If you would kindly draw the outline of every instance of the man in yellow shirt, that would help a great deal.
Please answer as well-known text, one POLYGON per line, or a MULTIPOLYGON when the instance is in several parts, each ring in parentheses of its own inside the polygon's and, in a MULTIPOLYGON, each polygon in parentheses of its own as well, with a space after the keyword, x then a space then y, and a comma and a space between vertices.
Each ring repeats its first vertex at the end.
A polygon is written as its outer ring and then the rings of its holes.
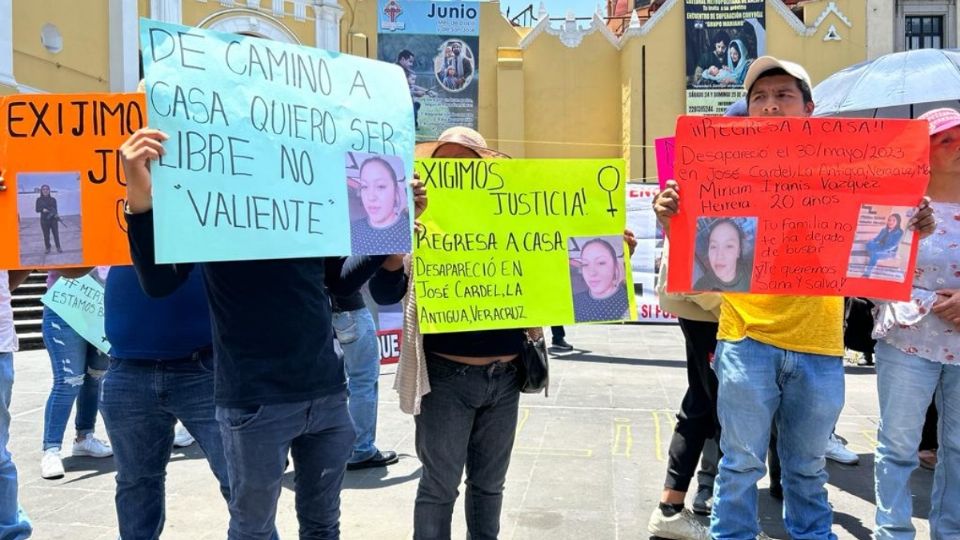
MULTIPOLYGON (((785 296, 750 294, 723 294, 714 369, 718 377, 718 411, 721 427, 721 449, 723 453, 716 482, 710 533, 717 540, 754 538, 761 534, 757 519, 757 482, 766 474, 764 465, 772 421, 776 418, 779 431, 779 452, 782 464, 785 527, 792 538, 836 539, 831 531, 832 511, 827 501, 825 459, 827 443, 844 403, 843 338, 843 297, 785 296)), ((810 117, 814 109, 809 75, 801 65, 763 56, 754 61, 745 78, 749 116, 810 117)), ((678 184, 669 182, 655 209, 663 222, 675 215, 679 204, 678 184)), ((924 235, 934 231, 932 213, 925 200, 910 224, 924 235)))

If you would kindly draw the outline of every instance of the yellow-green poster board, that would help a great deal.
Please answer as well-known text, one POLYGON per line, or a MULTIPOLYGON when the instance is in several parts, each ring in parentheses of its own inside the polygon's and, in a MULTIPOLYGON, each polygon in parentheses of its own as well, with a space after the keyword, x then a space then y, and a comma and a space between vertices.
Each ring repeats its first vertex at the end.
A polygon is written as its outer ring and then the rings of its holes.
POLYGON ((420 331, 427 333, 531 327, 589 322, 628 320, 634 318, 635 306, 629 257, 623 236, 626 221, 624 160, 468 160, 430 160, 416 161, 416 170, 427 188, 428 206, 414 239, 413 268, 420 331))

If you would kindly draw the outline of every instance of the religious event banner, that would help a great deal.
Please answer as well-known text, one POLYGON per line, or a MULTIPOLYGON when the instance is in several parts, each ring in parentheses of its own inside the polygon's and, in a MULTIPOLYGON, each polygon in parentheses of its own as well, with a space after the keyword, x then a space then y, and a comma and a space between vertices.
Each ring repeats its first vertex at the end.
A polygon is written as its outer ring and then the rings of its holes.
POLYGON ((686 74, 687 79, 686 110, 688 114, 709 115, 723 115, 727 107, 744 95, 743 84, 748 68, 755 59, 766 54, 765 1, 731 0, 685 0, 686 74))
POLYGON ((412 111, 402 70, 390 64, 334 52, 141 19, 140 34, 144 60, 148 111, 151 126, 166 132, 165 153, 153 166, 153 197, 157 263, 264 259, 408 252, 410 248, 412 196, 409 192, 414 141, 412 111))
POLYGON ((0 227, 3 247, 0 251, 0 268, 23 269, 131 264, 123 214, 126 191, 118 151, 121 144, 144 123, 146 116, 142 94, 33 94, 9 96, 0 100, 0 165, 8 189, 0 193, 0 227))
POLYGON ((102 284, 90 275, 77 279, 60 278, 41 298, 41 302, 59 316, 82 337, 105 354, 109 354, 110 346, 105 334, 104 317, 104 288, 102 284))
POLYGON ((421 0, 378 0, 378 59, 399 65, 403 69, 409 89, 408 101, 413 101, 416 135, 418 140, 435 140, 447 128, 453 126, 477 127, 477 107, 479 80, 480 3, 421 0))
POLYGON ((429 194, 429 206, 419 221, 424 225, 414 234, 413 268, 419 325, 423 333, 535 327, 585 322, 635 319, 635 300, 630 288, 632 278, 623 235, 626 221, 624 166, 623 160, 505 160, 418 160, 416 169, 429 194))
POLYGON ((774 294, 860 296, 897 300, 909 299, 917 249, 916 234, 906 229, 914 209, 921 201, 929 179, 929 141, 927 123, 911 120, 780 118, 730 118, 680 117, 677 127, 675 170, 681 197, 678 215, 671 220, 668 288, 671 292, 720 291, 774 294))
POLYGON ((677 317, 660 308, 657 288, 664 244, 664 233, 656 218, 652 205, 654 197, 661 191, 656 185, 628 184, 626 192, 627 228, 634 233, 637 243, 636 249, 631 259, 634 292, 637 308, 637 320, 642 323, 677 323, 677 317))

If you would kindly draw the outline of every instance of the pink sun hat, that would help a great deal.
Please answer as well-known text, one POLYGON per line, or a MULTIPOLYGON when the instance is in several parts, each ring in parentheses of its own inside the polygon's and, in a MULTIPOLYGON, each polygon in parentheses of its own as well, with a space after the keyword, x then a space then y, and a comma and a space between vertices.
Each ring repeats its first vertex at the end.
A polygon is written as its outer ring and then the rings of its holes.
POLYGON ((917 117, 918 120, 926 120, 929 124, 929 135, 932 136, 939 133, 960 125, 960 112, 952 108, 939 108, 927 112, 917 117))

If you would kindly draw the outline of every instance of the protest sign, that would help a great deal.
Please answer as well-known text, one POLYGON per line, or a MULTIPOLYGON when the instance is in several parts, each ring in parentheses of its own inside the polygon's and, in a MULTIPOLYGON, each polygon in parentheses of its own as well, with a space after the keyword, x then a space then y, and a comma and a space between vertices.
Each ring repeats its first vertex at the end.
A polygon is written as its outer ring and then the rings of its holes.
POLYGON ((664 189, 667 181, 673 179, 674 175, 675 145, 675 137, 667 137, 655 139, 655 145, 657 172, 658 182, 660 189, 664 189))
POLYGON ((167 263, 409 252, 412 198, 407 185, 412 171, 413 115, 404 75, 397 66, 335 52, 141 19, 141 34, 150 125, 166 132, 165 153, 152 169, 157 261, 167 263))
POLYGON ((131 134, 142 126, 146 117, 142 94, 32 94, 9 96, 0 101, 0 164, 8 189, 0 194, 0 226, 4 249, 0 250, 0 268, 54 268, 59 267, 131 264, 124 217, 125 184, 117 149, 131 134))
POLYGON ((366 306, 372 317, 375 328, 381 364, 391 364, 399 361, 400 349, 402 342, 403 314, 402 309, 402 303, 398 303, 386 305, 378 305, 372 298, 370 294, 368 284, 365 283, 360 289, 366 306))
POLYGON ((476 128, 478 91, 480 78, 479 68, 480 40, 480 3, 424 0, 378 0, 378 58, 383 61, 397 64, 404 70, 409 89, 408 99, 413 101, 417 140, 435 140, 447 127, 460 126, 476 128))
POLYGON ((652 205, 653 199, 660 190, 656 185, 628 184, 626 206, 627 214, 627 228, 633 231, 638 244, 631 259, 634 291, 637 308, 637 321, 644 323, 676 323, 677 319, 675 315, 666 312, 660 308, 657 288, 664 243, 664 233, 656 218, 652 205))
POLYGON ((62 278, 57 280, 41 298, 41 302, 64 320, 74 330, 82 337, 105 354, 109 353, 110 345, 106 338, 104 326, 104 286, 90 275, 77 279, 62 278))
POLYGON ((929 179, 929 140, 926 122, 905 120, 795 118, 720 118, 682 117, 678 120, 675 171, 681 194, 680 212, 671 222, 669 284, 670 292, 706 291, 710 290, 778 294, 863 296, 897 300, 909 298, 917 247, 916 234, 905 229, 914 208, 921 200, 929 179))
POLYGON ((413 267, 420 330, 426 333, 546 326, 582 322, 633 319, 635 299, 628 289, 633 277, 624 258, 625 198, 624 165, 623 160, 417 160, 417 170, 429 194, 430 204, 421 218, 424 228, 415 232, 413 267))
POLYGON ((752 61, 766 53, 765 2, 752 0, 685 0, 686 74, 687 78, 686 107, 687 114, 723 115, 727 107, 744 95, 743 85, 747 70, 752 61))

